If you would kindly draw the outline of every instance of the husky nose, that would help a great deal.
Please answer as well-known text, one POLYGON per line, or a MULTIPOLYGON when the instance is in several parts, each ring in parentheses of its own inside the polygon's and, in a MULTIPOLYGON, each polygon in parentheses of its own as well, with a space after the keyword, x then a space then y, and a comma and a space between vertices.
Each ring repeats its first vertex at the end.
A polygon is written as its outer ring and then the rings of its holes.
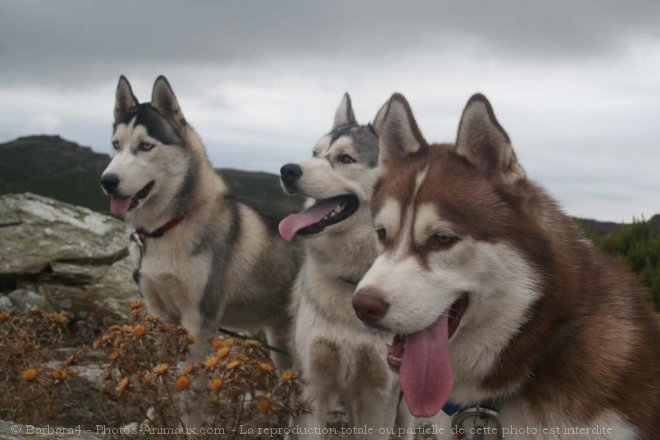
POLYGON ((281 176, 281 180, 285 183, 290 184, 294 183, 302 176, 303 172, 302 168, 297 164, 293 163, 289 163, 282 166, 280 172, 281 176))
POLYGON ((103 189, 104 189, 106 193, 111 194, 115 193, 119 185, 120 181, 119 177, 115 174, 106 174, 101 177, 101 185, 103 189))
POLYGON ((357 316, 360 320, 370 324, 376 324, 385 316, 389 308, 389 304, 382 299, 383 294, 380 290, 373 288, 364 288, 357 292, 352 299, 352 305, 357 316))

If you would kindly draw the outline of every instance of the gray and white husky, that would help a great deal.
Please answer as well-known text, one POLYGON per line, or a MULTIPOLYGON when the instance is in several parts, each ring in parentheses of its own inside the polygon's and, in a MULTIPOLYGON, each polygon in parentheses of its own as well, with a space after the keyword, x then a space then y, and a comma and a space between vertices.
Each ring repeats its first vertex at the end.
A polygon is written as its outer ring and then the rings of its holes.
MULTIPOLYGON (((303 195, 308 198, 304 212, 287 216, 279 225, 280 234, 287 241, 297 235, 304 237, 306 253, 293 293, 294 335, 294 357, 305 382, 303 397, 311 403, 311 412, 301 416, 297 422, 303 437, 319 437, 318 429, 325 427, 329 411, 338 397, 346 405, 351 426, 368 426, 372 432, 359 438, 387 438, 394 425, 400 396, 398 377, 386 366, 387 346, 392 337, 367 328, 356 319, 351 306, 351 300, 355 287, 376 257, 376 243, 369 208, 373 185, 377 177, 378 141, 370 125, 358 125, 353 112, 350 97, 345 94, 335 114, 333 129, 316 143, 311 159, 284 165, 281 170, 281 184, 287 193, 303 195)), ((399 426, 407 427, 413 422, 404 403, 399 426)))
MULTIPOLYGON (((114 215, 121 216, 140 234, 144 246, 139 275, 139 286, 151 311, 168 321, 181 324, 195 337, 196 342, 191 351, 191 360, 201 360, 205 353, 208 336, 219 326, 251 331, 263 329, 270 344, 279 347, 287 346, 289 321, 287 311, 292 284, 297 270, 297 260, 292 247, 281 240, 252 209, 234 199, 229 193, 225 184, 212 168, 198 135, 185 119, 178 102, 166 78, 161 75, 154 83, 151 102, 139 104, 128 81, 122 75, 117 86, 112 141, 114 156, 101 177, 102 188, 111 197, 111 210, 114 215)), ((282 355, 274 355, 274 361, 279 368, 287 367, 290 361, 282 355)))

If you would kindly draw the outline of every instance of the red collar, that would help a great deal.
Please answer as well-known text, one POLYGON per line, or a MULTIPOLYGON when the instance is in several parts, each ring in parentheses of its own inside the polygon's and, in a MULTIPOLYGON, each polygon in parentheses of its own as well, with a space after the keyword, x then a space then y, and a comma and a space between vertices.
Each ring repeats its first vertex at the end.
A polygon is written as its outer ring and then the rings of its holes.
POLYGON ((179 216, 172 219, 162 226, 152 231, 148 231, 142 228, 137 228, 136 232, 141 240, 145 238, 158 238, 162 236, 167 232, 172 229, 176 226, 188 215, 186 211, 179 216))

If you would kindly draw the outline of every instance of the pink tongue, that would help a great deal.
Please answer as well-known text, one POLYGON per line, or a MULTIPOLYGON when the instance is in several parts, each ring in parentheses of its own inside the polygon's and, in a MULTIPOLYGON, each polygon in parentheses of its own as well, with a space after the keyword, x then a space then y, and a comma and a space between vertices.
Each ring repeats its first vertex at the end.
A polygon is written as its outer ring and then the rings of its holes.
POLYGON ((111 204, 110 209, 112 214, 116 216, 123 216, 129 209, 132 202, 132 197, 118 198, 120 197, 111 197, 111 204))
POLYGON ((431 417, 438 413, 450 397, 452 389, 452 373, 448 350, 448 317, 443 314, 431 327, 414 334, 406 335, 405 342, 405 347, 399 373, 401 386, 404 397, 413 416, 418 417, 431 417))
POLYGON ((319 221, 332 211, 340 203, 336 200, 328 200, 319 202, 302 212, 296 214, 292 214, 284 218, 279 224, 279 232, 281 237, 286 241, 290 241, 298 231, 319 221))

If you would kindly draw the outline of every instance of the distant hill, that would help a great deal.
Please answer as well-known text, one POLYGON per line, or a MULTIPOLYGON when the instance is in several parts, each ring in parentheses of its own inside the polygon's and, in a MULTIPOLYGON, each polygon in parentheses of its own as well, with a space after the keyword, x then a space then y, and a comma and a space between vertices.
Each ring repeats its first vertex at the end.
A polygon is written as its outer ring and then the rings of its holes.
MULTIPOLYGON (((109 213, 109 201, 100 188, 100 175, 111 159, 107 154, 93 152, 91 148, 82 146, 57 136, 48 136, 42 135, 22 137, 0 145, 0 194, 30 192, 88 208, 103 213, 109 213)), ((300 208, 301 199, 287 196, 281 191, 278 175, 261 172, 254 172, 230 169, 219 169, 219 173, 226 181, 232 193, 265 216, 273 220, 277 220, 300 208)))
MULTIPOLYGON (((76 205, 84 206, 102 213, 109 213, 109 205, 107 197, 101 192, 99 180, 101 173, 111 159, 108 155, 92 151, 89 147, 85 147, 57 136, 39 135, 22 137, 0 145, 0 194, 30 192, 59 200, 76 205)), ((302 202, 301 198, 293 198, 285 195, 280 188, 278 175, 262 172, 255 172, 231 169, 219 169, 219 174, 224 178, 233 194, 270 219, 279 220, 289 213, 299 210, 302 202)), ((587 219, 575 219, 583 228, 600 236, 620 230, 621 224, 587 219)), ((660 236, 660 213, 648 221, 654 236, 660 236)))

